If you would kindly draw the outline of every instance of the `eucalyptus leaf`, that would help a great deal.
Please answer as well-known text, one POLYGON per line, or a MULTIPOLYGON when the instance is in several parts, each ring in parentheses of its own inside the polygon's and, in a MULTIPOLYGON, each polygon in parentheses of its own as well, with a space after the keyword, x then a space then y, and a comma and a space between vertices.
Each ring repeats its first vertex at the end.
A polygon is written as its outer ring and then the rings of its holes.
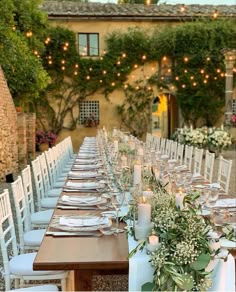
POLYGON ((141 291, 153 291, 154 285, 154 283, 150 282, 148 282, 144 284, 141 286, 141 291))
POLYGON ((203 254, 199 255, 197 259, 192 263, 190 264, 191 268, 197 271, 201 270, 207 268, 205 267, 209 264, 211 257, 211 256, 207 254, 203 254))
POLYGON ((178 286, 179 287, 183 290, 191 290, 193 287, 194 286, 193 279, 190 274, 183 274, 185 275, 180 275, 180 276, 176 278, 177 277, 173 277, 173 279, 176 283, 178 286))

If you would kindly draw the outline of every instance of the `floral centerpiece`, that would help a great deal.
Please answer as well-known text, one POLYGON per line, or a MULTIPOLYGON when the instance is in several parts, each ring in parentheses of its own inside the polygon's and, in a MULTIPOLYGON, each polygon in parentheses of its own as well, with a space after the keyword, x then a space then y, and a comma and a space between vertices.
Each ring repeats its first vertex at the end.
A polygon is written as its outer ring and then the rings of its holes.
POLYGON ((236 126, 236 114, 233 114, 231 117, 231 124, 236 126))
POLYGON ((213 133, 208 136, 208 144, 211 149, 219 150, 221 153, 221 150, 226 148, 230 146, 232 143, 232 139, 231 135, 227 132, 223 130, 215 130, 213 133))
POLYGON ((186 132, 184 136, 185 142, 187 144, 192 145, 198 147, 204 147, 207 141, 207 136, 204 132, 203 130, 199 129, 192 129, 194 130, 186 131, 186 132))
POLYGON ((39 130, 37 131, 36 132, 36 146, 38 146, 45 143, 49 145, 49 147, 51 147, 55 145, 57 140, 57 135, 51 131, 45 131, 39 130))
POLYGON ((97 127, 98 124, 99 126, 99 121, 96 117, 95 113, 93 113, 88 117, 86 117, 84 121, 84 125, 87 127, 97 127))

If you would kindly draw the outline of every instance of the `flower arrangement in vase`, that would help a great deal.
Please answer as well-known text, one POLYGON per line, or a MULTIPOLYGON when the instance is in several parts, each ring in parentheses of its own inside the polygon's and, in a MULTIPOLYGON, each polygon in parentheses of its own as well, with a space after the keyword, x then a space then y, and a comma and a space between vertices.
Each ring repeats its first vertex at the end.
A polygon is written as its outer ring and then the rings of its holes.
POLYGON ((44 150, 49 147, 53 147, 56 143, 57 139, 57 135, 51 131, 45 131, 39 130, 37 131, 36 132, 36 147, 38 147, 39 149, 40 145, 46 145, 44 144, 48 145, 44 150))

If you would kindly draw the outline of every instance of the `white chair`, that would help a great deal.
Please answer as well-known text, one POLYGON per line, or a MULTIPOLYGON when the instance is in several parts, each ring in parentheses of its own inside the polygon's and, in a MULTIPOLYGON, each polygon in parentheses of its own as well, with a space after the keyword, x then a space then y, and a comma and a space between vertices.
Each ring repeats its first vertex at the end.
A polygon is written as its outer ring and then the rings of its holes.
POLYGON ((178 143, 177 148, 177 153, 176 158, 179 164, 182 165, 183 161, 184 149, 184 144, 182 144, 178 143))
POLYGON ((193 162, 193 174, 201 174, 202 161, 204 149, 199 149, 201 148, 194 147, 193 162))
POLYGON ((190 169, 191 171, 192 165, 193 149, 193 146, 185 145, 184 152, 184 165, 186 165, 189 171, 190 169))
POLYGON ((153 137, 151 133, 146 133, 146 145, 151 147, 152 145, 153 137))
POLYGON ((213 172, 215 158, 215 154, 213 151, 212 153, 207 150, 206 149, 205 156, 204 173, 203 175, 205 179, 211 183, 212 182, 213 172))
MULTIPOLYGON (((31 224, 32 228, 43 228, 47 227, 50 221, 54 211, 53 209, 50 209, 42 211, 35 211, 34 194, 33 190, 31 173, 31 169, 30 165, 26 165, 28 166, 22 170, 21 173, 24 191, 25 198, 27 203, 26 204, 28 208, 28 211, 30 215, 29 220, 30 220, 29 224, 31 224)), ((36 205, 38 205, 37 202, 36 205)))
POLYGON ((42 154, 38 156, 40 164, 42 175, 44 186, 45 196, 52 197, 57 197, 61 194, 63 186, 64 186, 65 182, 65 181, 56 182, 53 178, 53 177, 50 178, 49 174, 48 167, 45 156, 45 152, 42 153, 42 154))
POLYGON ((41 170, 39 158, 38 157, 31 162, 32 166, 33 174, 35 185, 36 190, 38 207, 39 211, 40 211, 43 209, 53 209, 56 207, 58 199, 58 197, 46 197, 46 193, 44 188, 44 184, 41 170))
POLYGON ((170 159, 176 159, 177 155, 177 151, 178 143, 176 141, 172 141, 171 145, 170 154, 170 159))
POLYGON ((228 193, 230 178, 232 166, 232 160, 228 160, 223 158, 223 156, 220 156, 219 159, 219 165, 217 181, 220 185, 222 189, 223 189, 225 193, 228 193))
POLYGON ((26 288, 22 288, 10 290, 11 291, 21 292, 28 291, 28 292, 33 291, 43 291, 47 292, 52 291, 59 291, 58 287, 55 285, 49 284, 47 285, 43 285, 33 286, 26 288))
POLYGON ((166 141, 164 153, 166 156, 167 154, 169 158, 170 158, 172 143, 174 141, 167 139, 166 140, 166 141))
POLYGON ((65 291, 68 272, 62 271, 33 271, 33 263, 36 256, 36 252, 23 254, 18 255, 16 236, 10 202, 8 189, 5 189, 0 195, 0 242, 2 254, 3 262, 3 273, 5 284, 5 290, 9 291, 11 286, 11 282, 14 280, 15 288, 22 288, 27 284, 25 283, 31 280, 33 281, 52 280, 59 280, 63 291, 65 291), (11 254, 7 252, 11 252, 11 254))
POLYGON ((160 146, 160 150, 161 154, 165 154, 166 143, 166 139, 165 138, 161 138, 160 146))
POLYGON ((153 139, 153 145, 156 151, 160 151, 161 138, 158 136, 154 136, 153 139))
POLYGON ((20 252, 23 253, 27 250, 34 250, 38 249, 40 244, 41 244, 43 238, 46 231, 46 229, 42 229, 32 230, 29 217, 30 215, 27 207, 27 203, 25 198, 23 186, 22 181, 22 179, 19 175, 18 177, 11 185, 16 213, 17 225, 19 233, 19 242, 20 252))

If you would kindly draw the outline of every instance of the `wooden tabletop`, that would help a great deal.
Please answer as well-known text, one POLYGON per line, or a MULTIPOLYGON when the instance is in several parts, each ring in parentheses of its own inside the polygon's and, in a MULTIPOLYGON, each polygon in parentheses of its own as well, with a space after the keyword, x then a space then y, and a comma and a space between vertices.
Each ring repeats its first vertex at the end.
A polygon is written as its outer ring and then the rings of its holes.
MULTIPOLYGON (((33 266, 33 270, 74 270, 75 272, 74 287, 75 291, 84 290, 91 290, 91 278, 93 274, 105 273, 110 274, 112 270, 115 274, 118 271, 128 273, 128 267, 129 263, 128 258, 128 244, 126 232, 110 235, 103 235, 99 237, 81 237, 77 236, 55 237, 46 234, 37 253, 33 266), (86 273, 86 285, 82 280, 86 273), (77 280, 79 276, 80 281, 77 280)), ((55 209, 54 215, 81 215, 85 213, 93 214, 97 214, 101 211, 89 210, 84 211, 74 210, 65 210, 55 209)), ((124 227, 123 222, 120 227, 124 227)))

